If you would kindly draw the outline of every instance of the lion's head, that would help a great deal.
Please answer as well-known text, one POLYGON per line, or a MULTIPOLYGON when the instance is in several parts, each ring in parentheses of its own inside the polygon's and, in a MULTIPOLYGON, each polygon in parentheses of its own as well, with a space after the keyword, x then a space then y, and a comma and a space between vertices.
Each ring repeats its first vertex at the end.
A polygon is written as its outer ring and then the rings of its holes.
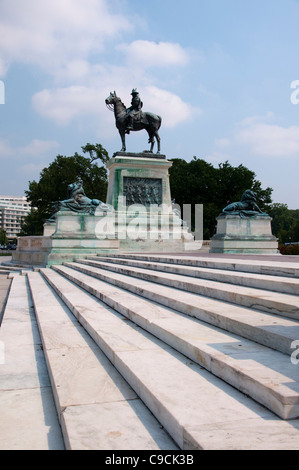
POLYGON ((250 201, 256 202, 256 195, 252 190, 248 189, 243 194, 241 200, 243 202, 252 202, 250 201))

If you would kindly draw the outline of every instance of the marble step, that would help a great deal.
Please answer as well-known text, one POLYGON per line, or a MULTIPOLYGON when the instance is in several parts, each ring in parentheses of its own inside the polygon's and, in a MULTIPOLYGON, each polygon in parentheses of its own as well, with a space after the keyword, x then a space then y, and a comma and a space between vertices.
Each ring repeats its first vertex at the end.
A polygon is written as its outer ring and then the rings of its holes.
POLYGON ((122 264, 108 263, 95 260, 86 259, 76 261, 79 263, 100 268, 140 279, 147 280, 154 283, 168 286, 188 292, 190 292, 239 305, 256 309, 271 313, 282 315, 295 320, 299 320, 299 297, 294 295, 278 293, 254 288, 233 285, 220 282, 203 279, 194 278, 177 274, 165 273, 142 268, 123 266, 122 264))
POLYGON ((11 277, 11 286, 0 330, 0 414, 1 418, 0 437, 0 450, 63 450, 65 447, 55 406, 49 377, 34 313, 26 276, 13 273, 11 277))
MULTIPOLYGON (((62 301, 49 286, 39 272, 28 273, 28 275, 35 311, 50 375, 56 405, 67 449, 76 450, 161 450, 178 449, 175 444, 158 422, 144 405, 133 390, 114 368, 111 363, 62 301)), ((114 316, 106 307, 98 303, 95 311, 91 314, 114 316)), ((78 292, 77 300, 88 307, 88 295, 78 292)), ((69 291, 74 290, 70 284, 69 291)))
POLYGON ((277 417, 270 411, 198 365, 163 342, 153 336, 87 293, 70 283, 64 285, 61 278, 58 282, 60 294, 69 308, 136 393, 171 436, 180 448, 185 450, 214 449, 297 449, 299 442, 299 420, 292 420, 291 424, 277 417))
POLYGON ((22 272, 22 269, 24 268, 12 266, 10 267, 8 266, 0 265, 0 274, 6 274, 6 275, 10 273, 10 272, 14 273, 13 272, 19 273, 17 272, 22 272))
MULTIPOLYGON (((299 295, 299 279, 280 276, 258 274, 235 271, 230 271, 223 269, 187 266, 179 264, 170 263, 139 260, 132 259, 129 257, 119 258, 121 257, 109 257, 101 256, 100 260, 106 262, 120 264, 124 266, 128 266, 148 269, 156 271, 161 271, 165 273, 177 274, 191 277, 217 281, 237 285, 267 290, 295 295, 299 295)), ((94 256, 89 256, 88 259, 98 261, 100 257, 94 256)))
MULTIPOLYGON (((148 254, 126 253, 114 253, 109 255, 109 257, 118 258, 123 258, 124 256, 128 259, 137 260, 142 260, 152 262, 160 262, 186 266, 209 268, 260 274, 275 275, 289 277, 299 278, 299 262, 289 262, 283 261, 283 257, 281 257, 281 261, 267 261, 267 256, 257 260, 249 257, 249 259, 241 259, 237 257, 230 258, 217 256, 201 257, 200 256, 167 254, 148 254)), ((99 258, 107 256, 107 254, 97 254, 99 258)))
MULTIPOLYGON (((236 305, 176 289, 172 287, 162 285, 158 285, 141 279, 134 279, 134 283, 131 278, 127 276, 84 264, 80 263, 67 263, 64 265, 122 288, 133 293, 176 310, 223 329, 259 343, 289 355, 292 353, 291 345, 299 336, 299 328, 298 321, 293 320, 283 317, 262 312, 251 308, 241 307, 236 305)), ((52 268, 59 270, 59 266, 52 268)))
POLYGON ((142 328, 225 381, 270 409, 283 419, 291 419, 299 417, 299 370, 292 364, 289 356, 265 347, 212 326, 145 299, 82 273, 73 270, 64 266, 59 266, 52 270, 41 270, 49 283, 72 309, 76 301, 76 294, 69 293, 69 281, 61 281, 61 274, 105 303, 110 307, 122 314, 142 328))

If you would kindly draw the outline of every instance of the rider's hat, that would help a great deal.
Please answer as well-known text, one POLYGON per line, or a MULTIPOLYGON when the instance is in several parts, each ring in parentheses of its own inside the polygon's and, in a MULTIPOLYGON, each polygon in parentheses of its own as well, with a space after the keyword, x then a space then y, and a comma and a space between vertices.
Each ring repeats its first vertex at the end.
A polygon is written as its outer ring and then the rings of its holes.
POLYGON ((138 94, 137 88, 136 88, 132 90, 131 95, 138 94))

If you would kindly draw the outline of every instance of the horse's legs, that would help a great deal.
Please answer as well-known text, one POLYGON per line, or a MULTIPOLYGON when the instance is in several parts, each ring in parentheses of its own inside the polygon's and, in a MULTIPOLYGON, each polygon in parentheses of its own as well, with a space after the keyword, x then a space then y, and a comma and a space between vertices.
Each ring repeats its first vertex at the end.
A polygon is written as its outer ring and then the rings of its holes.
POLYGON ((121 151, 125 152, 126 150, 125 135, 125 131, 123 131, 119 130, 120 135, 122 143, 122 147, 121 151))
POLYGON ((148 133, 149 138, 148 142, 151 143, 150 152, 153 152, 153 149, 155 141, 154 139, 154 135, 150 130, 146 129, 148 133))
POLYGON ((159 155, 160 151, 160 137, 158 133, 158 131, 156 131, 155 135, 157 142, 157 152, 159 155))
POLYGON ((154 137, 156 137, 157 145, 157 154, 161 153, 160 152, 160 138, 158 133, 156 131, 156 133, 150 136, 149 141, 151 144, 150 152, 153 152, 154 145, 155 141, 154 137))

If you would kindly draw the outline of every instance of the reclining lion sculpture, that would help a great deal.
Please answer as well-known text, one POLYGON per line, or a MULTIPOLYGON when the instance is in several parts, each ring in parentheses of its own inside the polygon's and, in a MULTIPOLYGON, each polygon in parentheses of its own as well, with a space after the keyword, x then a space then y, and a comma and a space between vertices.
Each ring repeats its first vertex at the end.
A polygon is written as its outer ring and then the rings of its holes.
POLYGON ((239 215, 242 217, 261 215, 267 216, 269 215, 261 211, 257 204, 256 199, 256 194, 252 190, 248 189, 242 195, 241 201, 232 203, 227 206, 222 210, 222 214, 235 215, 239 215))

